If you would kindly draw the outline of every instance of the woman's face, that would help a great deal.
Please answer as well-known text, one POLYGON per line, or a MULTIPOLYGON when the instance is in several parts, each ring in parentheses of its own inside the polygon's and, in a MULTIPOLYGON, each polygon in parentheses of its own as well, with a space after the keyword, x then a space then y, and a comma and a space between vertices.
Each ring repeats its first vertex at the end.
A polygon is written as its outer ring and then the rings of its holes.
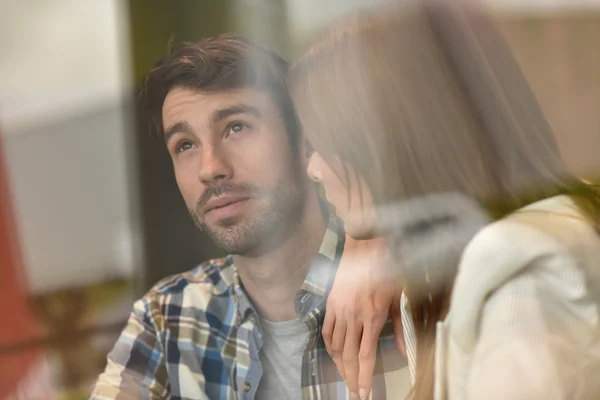
POLYGON ((325 189, 328 201, 335 207, 338 217, 344 222, 346 234, 354 239, 365 239, 370 238, 373 231, 375 221, 372 195, 366 183, 355 172, 349 165, 337 159, 325 161, 319 153, 315 151, 311 157, 307 169, 307 173, 312 180, 322 183, 325 189), (344 182, 339 176, 344 176, 344 167, 348 173, 348 183, 344 182))

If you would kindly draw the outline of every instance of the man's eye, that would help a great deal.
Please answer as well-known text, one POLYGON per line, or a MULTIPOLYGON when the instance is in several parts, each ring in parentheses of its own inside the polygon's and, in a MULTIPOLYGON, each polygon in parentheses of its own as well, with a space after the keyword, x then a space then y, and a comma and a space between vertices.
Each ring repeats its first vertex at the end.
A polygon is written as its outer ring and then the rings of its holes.
POLYGON ((248 125, 244 123, 239 122, 235 122, 235 123, 230 124, 228 128, 228 135, 234 135, 240 133, 247 128, 248 128, 248 125))
POLYGON ((176 147, 176 153, 180 153, 188 150, 192 148, 193 146, 193 144, 191 142, 187 141, 181 141, 183 142, 178 143, 176 147))

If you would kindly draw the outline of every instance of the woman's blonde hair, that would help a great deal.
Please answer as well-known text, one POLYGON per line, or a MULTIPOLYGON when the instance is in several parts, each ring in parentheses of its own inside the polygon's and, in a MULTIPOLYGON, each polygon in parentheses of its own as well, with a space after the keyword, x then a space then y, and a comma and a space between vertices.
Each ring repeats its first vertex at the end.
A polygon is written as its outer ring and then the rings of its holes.
MULTIPOLYGON (((403 198, 439 192, 461 191, 476 197, 498 218, 533 201, 561 193, 572 194, 599 228, 600 197, 597 190, 574 179, 561 161, 554 135, 510 52, 483 12, 466 2, 454 1, 414 1, 355 15, 342 21, 324 34, 290 69, 290 89, 305 133, 313 146, 325 159, 339 158, 365 181, 377 205, 394 203, 403 198)), ((433 342, 435 338, 435 321, 444 317, 451 289, 450 283, 444 294, 430 305, 413 305, 416 329, 419 335, 415 399, 431 399, 433 391, 433 342), (428 314, 429 324, 422 319, 428 314)))

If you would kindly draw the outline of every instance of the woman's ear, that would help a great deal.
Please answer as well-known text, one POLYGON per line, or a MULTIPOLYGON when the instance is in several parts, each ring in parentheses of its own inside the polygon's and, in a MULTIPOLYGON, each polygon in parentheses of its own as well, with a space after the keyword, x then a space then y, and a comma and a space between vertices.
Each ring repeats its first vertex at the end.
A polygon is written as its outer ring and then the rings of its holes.
POLYGON ((313 152, 314 154, 314 149, 309 141, 306 137, 303 137, 299 151, 300 151, 301 157, 302 165, 305 170, 307 169, 311 159, 313 152))

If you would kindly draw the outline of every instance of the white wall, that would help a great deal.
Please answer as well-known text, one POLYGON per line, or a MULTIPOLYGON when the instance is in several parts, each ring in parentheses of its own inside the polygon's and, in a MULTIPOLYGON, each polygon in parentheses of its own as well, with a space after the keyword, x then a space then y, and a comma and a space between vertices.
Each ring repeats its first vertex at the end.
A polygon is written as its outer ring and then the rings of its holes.
POLYGON ((307 34, 314 34, 314 30, 321 29, 350 11, 372 6, 389 3, 392 0, 372 0, 368 1, 362 0, 285 0, 287 4, 287 12, 290 30, 293 37, 298 36, 302 37, 307 34))
MULTIPOLYGON (((291 32, 298 35, 304 35, 314 29, 318 29, 347 12, 358 9, 402 0, 286 0, 291 32)), ((596 9, 600 8, 600 0, 471 0, 481 2, 494 9, 502 12, 517 13, 534 13, 538 14, 559 13, 574 10, 579 10, 591 8, 596 9)))
POLYGON ((123 108, 113 107, 92 114, 70 119, 54 125, 49 125, 15 135, 5 140, 5 147, 22 242, 30 285, 34 291, 44 291, 64 286, 91 283, 118 276, 131 275, 133 266, 129 249, 123 253, 121 246, 129 241, 130 220, 129 216, 127 166, 123 134, 126 121, 123 108))
POLYGON ((119 0, 55 0, 51 1, 27 0, 0 0, 0 130, 3 136, 19 231, 30 286, 37 292, 72 285, 84 284, 117 276, 130 276, 134 269, 134 227, 131 222, 129 161, 126 152, 126 135, 131 134, 131 123, 124 99, 130 88, 126 2, 119 0))
POLYGON ((111 104, 120 99, 129 82, 127 74, 129 68, 126 2, 118 0, 54 0, 50 1, 28 0, 0 0, 0 118, 4 135, 9 135, 25 125, 37 125, 66 118, 96 108, 98 104, 111 104))
POLYGON ((598 9, 600 6, 600 0, 481 0, 492 8, 509 12, 546 14, 559 13, 590 9, 598 9))

